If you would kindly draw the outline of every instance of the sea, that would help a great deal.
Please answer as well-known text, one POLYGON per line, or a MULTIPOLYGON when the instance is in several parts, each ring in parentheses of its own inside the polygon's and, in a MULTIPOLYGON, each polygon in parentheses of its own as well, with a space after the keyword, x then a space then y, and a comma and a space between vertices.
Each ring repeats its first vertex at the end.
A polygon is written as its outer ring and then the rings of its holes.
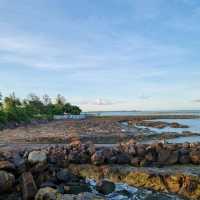
POLYGON ((148 115, 196 115, 200 116, 200 110, 166 110, 162 111, 162 110, 160 111, 100 111, 84 112, 84 114, 92 115, 97 116, 136 116, 143 115, 141 116, 148 115))

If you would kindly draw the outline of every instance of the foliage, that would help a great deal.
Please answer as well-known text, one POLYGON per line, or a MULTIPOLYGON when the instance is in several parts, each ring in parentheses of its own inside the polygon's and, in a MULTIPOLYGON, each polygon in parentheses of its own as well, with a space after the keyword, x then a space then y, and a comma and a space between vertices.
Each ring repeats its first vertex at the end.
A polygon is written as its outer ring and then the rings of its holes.
POLYGON ((77 115, 81 113, 81 109, 77 106, 74 106, 69 103, 67 103, 64 97, 60 95, 57 95, 55 102, 53 104, 51 98, 47 95, 45 94, 41 99, 37 96, 34 94, 29 94, 27 98, 22 100, 16 97, 14 93, 8 96, 3 98, 0 92, 0 128, 1 128, 8 123, 12 122, 16 123, 20 123, 23 122, 28 123, 32 120, 52 120, 54 115, 61 115, 66 113, 71 114, 77 115))

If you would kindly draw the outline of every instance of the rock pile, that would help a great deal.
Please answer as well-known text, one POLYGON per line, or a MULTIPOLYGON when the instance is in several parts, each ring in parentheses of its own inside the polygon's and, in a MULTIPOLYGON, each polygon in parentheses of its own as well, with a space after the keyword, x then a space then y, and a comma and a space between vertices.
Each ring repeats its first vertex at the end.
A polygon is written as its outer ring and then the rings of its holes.
MULTIPOLYGON (((19 199, 23 198, 25 200, 34 199, 38 200, 43 199, 78 199, 85 195, 85 192, 90 192, 90 187, 83 176, 78 175, 68 168, 72 164, 81 165, 85 164, 98 165, 103 165, 116 164, 120 165, 127 164, 139 167, 148 166, 161 166, 177 164, 200 164, 200 144, 164 144, 160 143, 156 144, 138 144, 131 140, 129 142, 121 144, 117 147, 109 148, 101 147, 97 148, 90 142, 83 144, 79 141, 74 141, 70 144, 61 146, 57 145, 42 149, 16 152, 0 152, 0 199, 19 199), (66 197, 67 195, 71 195, 71 197, 66 197)), ((104 180, 97 184, 97 191, 103 194, 108 194, 114 190, 114 184, 104 180)), ((102 197, 96 197, 102 199, 102 197)))
MULTIPOLYGON (((85 178, 75 175, 69 171, 66 167, 67 162, 65 157, 66 155, 66 149, 54 148, 55 149, 50 148, 50 149, 39 150, 35 150, 28 152, 0 152, 0 200, 6 200, 4 199, 13 200, 33 200, 31 199, 40 200, 82 200, 97 199, 102 200, 105 198, 103 196, 99 196, 91 193, 91 189, 85 178)), ((104 184, 98 186, 99 191, 106 192, 112 192, 110 186, 106 191, 105 184, 107 184, 103 182, 104 184)), ((92 151, 89 144, 83 151, 92 151)), ((74 145, 78 145, 73 143, 70 148, 74 149, 74 145)), ((74 161, 75 158, 71 159, 74 161)), ((106 183, 109 185, 109 182, 106 183)))

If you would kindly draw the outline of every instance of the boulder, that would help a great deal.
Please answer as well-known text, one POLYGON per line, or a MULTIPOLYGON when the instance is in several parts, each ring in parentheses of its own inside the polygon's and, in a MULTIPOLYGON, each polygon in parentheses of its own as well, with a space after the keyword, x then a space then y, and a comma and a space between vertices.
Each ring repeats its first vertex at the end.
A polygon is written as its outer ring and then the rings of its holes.
POLYGON ((11 191, 12 189, 12 187, 15 181, 15 179, 14 175, 5 171, 0 171, 0 192, 4 192, 11 191))
POLYGON ((19 154, 16 154, 12 159, 12 161, 14 164, 17 170, 17 171, 19 174, 25 172, 26 168, 25 161, 19 154))
POLYGON ((179 152, 177 151, 172 151, 167 161, 166 162, 167 165, 172 165, 178 163, 179 157, 179 152))
POLYGON ((141 157, 145 156, 146 153, 145 146, 141 144, 138 144, 136 147, 137 156, 141 157))
POLYGON ((111 193, 115 190, 115 184, 109 181, 105 180, 100 180, 102 181, 97 182, 96 189, 97 191, 105 195, 107 195, 111 193))
POLYGON ((117 163, 120 164, 129 164, 130 162, 130 156, 129 158, 128 154, 124 153, 119 153, 121 154, 117 155, 117 163))
POLYGON ((59 181, 61 182, 65 182, 66 183, 70 181, 71 181, 71 180, 76 178, 69 170, 65 169, 61 169, 61 170, 57 172, 56 176, 59 181))
POLYGON ((22 189, 23 199, 25 200, 29 200, 33 199, 35 195, 37 192, 37 187, 33 178, 32 174, 30 172, 26 172, 22 174, 22 189))
POLYGON ((157 162, 160 164, 166 164, 166 163, 168 160, 170 156, 171 152, 167 149, 162 148, 162 150, 161 148, 158 152, 158 158, 157 162))
POLYGON ((15 165, 14 164, 10 162, 5 160, 6 161, 0 161, 0 170, 13 171, 15 170, 15 165))
POLYGON ((193 164, 200 164, 200 151, 198 150, 193 150, 190 154, 190 158, 193 164))
POLYGON ((28 158, 29 163, 34 164, 44 162, 48 161, 47 160, 47 156, 45 152, 43 151, 33 151, 29 153, 28 158))
POLYGON ((97 151, 92 155, 91 160, 93 164, 98 165, 104 164, 104 161, 105 159, 102 153, 102 151, 97 151))
POLYGON ((45 187, 47 188, 43 188, 38 191, 35 197, 35 200, 54 200, 61 199, 61 194, 57 193, 57 190, 54 189, 50 187, 45 187))

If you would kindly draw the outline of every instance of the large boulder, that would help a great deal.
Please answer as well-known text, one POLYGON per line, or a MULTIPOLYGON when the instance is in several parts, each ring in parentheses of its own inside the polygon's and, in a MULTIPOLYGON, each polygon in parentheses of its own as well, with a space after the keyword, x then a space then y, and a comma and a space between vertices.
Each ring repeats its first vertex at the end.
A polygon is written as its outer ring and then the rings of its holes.
POLYGON ((12 187, 15 181, 15 179, 14 175, 5 171, 0 171, 0 193, 3 192, 11 191, 12 189, 12 187))
POLYGON ((47 156, 45 152, 43 151, 33 151, 29 153, 28 158, 29 163, 34 164, 39 163, 43 163, 47 161, 47 156))
POLYGON ((103 193, 101 194, 107 195, 111 193, 115 190, 115 184, 109 181, 105 180, 100 180, 102 181, 97 182, 96 188, 98 192, 103 193))
POLYGON ((57 190, 54 189, 50 187, 47 187, 40 189, 37 193, 35 197, 35 200, 58 200, 56 199, 60 200, 61 198, 61 194, 57 193, 57 190))
POLYGON ((66 182, 73 181, 77 181, 78 178, 71 173, 68 169, 62 169, 58 171, 56 175, 56 178, 59 180, 57 181, 68 183, 66 182))
POLYGON ((28 200, 33 199, 35 195, 37 192, 37 187, 33 178, 32 174, 30 172, 26 172, 22 174, 22 190, 23 198, 24 200, 28 200))
POLYGON ((162 165, 170 165, 178 163, 179 157, 179 152, 177 151, 173 151, 169 149, 163 149, 165 148, 161 149, 160 150, 158 153, 158 163, 162 165))

